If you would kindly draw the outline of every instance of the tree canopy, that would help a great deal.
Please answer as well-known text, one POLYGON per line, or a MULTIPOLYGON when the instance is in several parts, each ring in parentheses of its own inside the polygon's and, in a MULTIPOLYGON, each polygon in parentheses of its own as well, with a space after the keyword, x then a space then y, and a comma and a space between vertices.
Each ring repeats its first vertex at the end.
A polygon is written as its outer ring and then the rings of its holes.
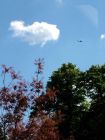
POLYGON ((101 140, 105 139, 105 95, 105 65, 97 65, 91 66, 87 71, 80 71, 73 63, 64 64, 57 70, 53 72, 47 83, 46 90, 44 92, 43 82, 41 78, 43 73, 43 59, 35 60, 35 64, 36 68, 35 74, 31 82, 26 82, 19 74, 15 72, 13 68, 2 65, 1 72, 0 98, 0 139, 3 140, 49 140, 47 139, 56 140, 66 140, 70 139, 79 140, 83 139, 88 140, 101 140))

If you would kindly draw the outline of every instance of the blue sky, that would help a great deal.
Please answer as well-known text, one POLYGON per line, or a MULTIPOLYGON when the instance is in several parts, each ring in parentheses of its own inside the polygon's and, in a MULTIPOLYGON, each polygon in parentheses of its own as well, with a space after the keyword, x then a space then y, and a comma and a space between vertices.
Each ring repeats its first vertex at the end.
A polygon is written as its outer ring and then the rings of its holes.
POLYGON ((12 66, 18 71, 20 71, 23 76, 28 80, 33 76, 35 68, 33 64, 34 59, 40 58, 44 58, 45 62, 44 74, 45 82, 51 76, 52 72, 61 66, 61 64, 70 62, 77 65, 81 70, 85 70, 89 68, 93 64, 105 64, 105 0, 0 0, 0 64, 5 64, 8 66, 12 66), (83 40, 83 42, 78 42, 78 40, 83 40))

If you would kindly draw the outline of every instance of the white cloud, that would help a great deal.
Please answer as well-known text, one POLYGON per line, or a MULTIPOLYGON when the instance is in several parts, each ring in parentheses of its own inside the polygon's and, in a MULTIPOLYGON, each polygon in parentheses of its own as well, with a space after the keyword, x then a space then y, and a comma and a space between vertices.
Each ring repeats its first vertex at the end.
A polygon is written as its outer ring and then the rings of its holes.
POLYGON ((92 23, 94 25, 97 27, 98 27, 98 11, 94 6, 90 5, 79 5, 78 7, 82 12, 92 23))
POLYGON ((105 39, 105 34, 101 34, 100 38, 101 40, 105 39))
POLYGON ((23 39, 23 40, 27 42, 31 45, 35 45, 38 44, 42 46, 43 46, 49 41, 53 41, 58 40, 60 34, 60 30, 58 29, 56 25, 50 24, 49 24, 46 22, 34 22, 33 24, 29 25, 26 26, 24 22, 25 21, 12 21, 10 24, 10 30, 13 31, 13 36, 15 37, 19 37, 23 39))

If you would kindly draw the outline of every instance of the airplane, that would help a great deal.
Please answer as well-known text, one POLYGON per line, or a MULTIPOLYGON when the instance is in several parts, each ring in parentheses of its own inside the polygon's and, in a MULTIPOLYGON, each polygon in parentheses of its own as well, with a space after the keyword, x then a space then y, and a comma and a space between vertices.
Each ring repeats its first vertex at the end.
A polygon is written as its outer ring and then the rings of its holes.
POLYGON ((78 40, 76 41, 82 43, 84 41, 80 40, 78 40))

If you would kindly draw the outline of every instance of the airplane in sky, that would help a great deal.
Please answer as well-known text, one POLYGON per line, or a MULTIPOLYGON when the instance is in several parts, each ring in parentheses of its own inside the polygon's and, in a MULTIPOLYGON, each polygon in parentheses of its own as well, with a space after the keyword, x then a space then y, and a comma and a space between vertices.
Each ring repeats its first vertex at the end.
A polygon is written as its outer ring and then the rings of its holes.
POLYGON ((81 40, 77 40, 77 42, 82 43, 84 41, 81 40))

